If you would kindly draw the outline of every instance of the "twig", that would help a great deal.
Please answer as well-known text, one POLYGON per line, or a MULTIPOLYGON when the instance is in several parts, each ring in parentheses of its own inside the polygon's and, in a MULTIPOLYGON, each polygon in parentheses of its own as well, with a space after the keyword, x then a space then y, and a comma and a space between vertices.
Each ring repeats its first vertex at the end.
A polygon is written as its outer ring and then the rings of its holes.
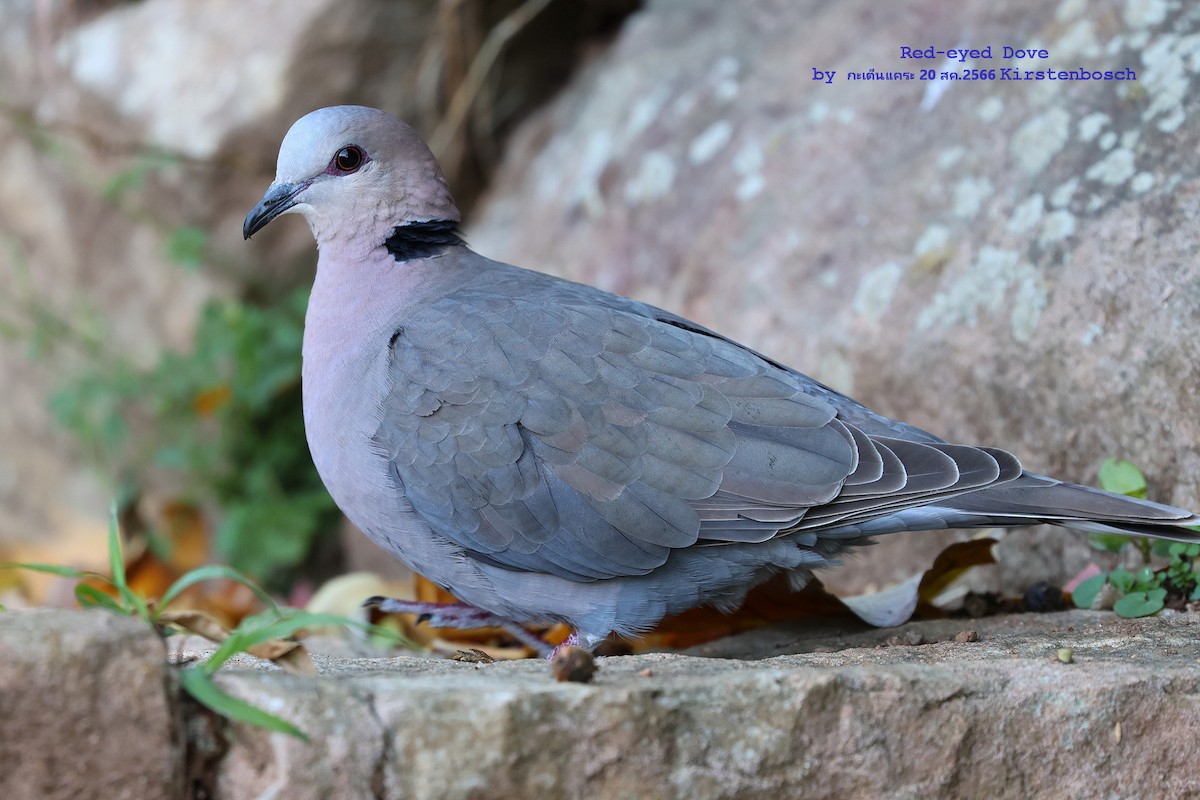
POLYGON ((431 150, 440 158, 458 134, 488 75, 494 66, 506 44, 554 0, 527 0, 491 29, 471 64, 466 77, 457 87, 445 114, 430 139, 431 150))

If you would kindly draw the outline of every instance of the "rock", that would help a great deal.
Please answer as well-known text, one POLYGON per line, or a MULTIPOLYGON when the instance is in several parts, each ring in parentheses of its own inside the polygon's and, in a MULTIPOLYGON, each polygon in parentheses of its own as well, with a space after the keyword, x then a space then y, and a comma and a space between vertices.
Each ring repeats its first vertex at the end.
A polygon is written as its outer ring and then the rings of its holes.
POLYGON ((0 612, 0 796, 14 800, 158 798, 183 797, 183 736, 179 711, 162 641, 145 623, 100 611, 80 612, 37 610, 0 612))
MULTIPOLYGON (((1200 270, 1194 221, 1200 214, 1200 128, 1186 123, 1200 101, 1187 88, 1199 65, 1186 55, 1198 24, 1193 14, 1146 12, 1167 6, 1131 3, 1122 14, 1076 0, 925 7, 870 4, 653 0, 627 24, 613 47, 543 113, 523 124, 468 238, 484 254, 596 284, 676 310, 851 393, 880 410, 956 440, 1010 447, 1033 469, 1091 484, 1104 457, 1130 458, 1147 473, 1152 498, 1187 507, 1200 506, 1193 475, 1200 469, 1194 387, 1200 377, 1200 270), (901 61, 899 43, 960 43, 966 30, 972 46, 992 45, 998 57, 973 68, 1012 67, 999 58, 1002 45, 1045 47, 1049 58, 1019 63, 1022 68, 1134 69, 1138 81, 846 81, 847 71, 948 70, 948 63, 901 61), (813 69, 837 71, 833 85, 813 80, 813 69)), ((1007 537, 996 587, 1019 593, 1039 579, 1060 585, 1092 558, 1078 535, 1041 529, 1007 537)), ((902 579, 926 567, 950 534, 895 536, 822 578, 843 593, 902 579)))
POLYGON ((889 631, 832 632, 801 625, 776 625, 704 645, 684 654, 659 653, 607 658, 591 684, 555 682, 542 659, 476 664, 422 657, 362 658, 315 656, 320 676, 289 676, 266 662, 242 656, 217 674, 221 688, 300 727, 312 743, 222 719, 181 697, 157 636, 141 623, 100 612, 0 612, 0 795, 8 799, 186 797, 198 790, 226 800, 270 794, 292 798, 363 797, 385 798, 634 796, 652 798, 745 798, 1126 796, 1130 786, 1153 786, 1157 796, 1184 797, 1200 793, 1200 743, 1186 733, 1200 725, 1200 619, 1194 614, 1124 621, 1110 613, 1078 611, 995 617, 971 622, 980 640, 968 648, 951 640, 963 624, 955 619, 914 623, 889 631), (878 647, 892 635, 931 643, 920 647, 878 647), (1058 659, 1065 648, 1073 654, 1069 667, 1058 659))
POLYGON ((256 797, 271 789, 295 798, 366 795, 389 798, 530 797, 754 798, 1124 796, 1131 786, 1152 786, 1165 797, 1200 793, 1200 745, 1185 733, 1200 723, 1200 674, 1196 670, 1198 621, 1185 614, 1170 620, 1119 621, 1110 614, 1075 612, 996 618, 973 623, 987 639, 968 648, 950 641, 958 622, 913 623, 898 630, 940 643, 917 647, 874 648, 875 630, 850 638, 804 634, 800 627, 767 629, 720 642, 724 655, 766 658, 749 661, 666 654, 608 658, 591 684, 555 683, 540 660, 479 665, 411 658, 318 661, 324 675, 305 679, 240 667, 220 679, 223 687, 292 721, 314 737, 313 745, 235 724, 228 755, 218 768, 222 798, 256 797), (1062 645, 1071 645, 1075 663, 1068 668, 1054 658, 1062 645))

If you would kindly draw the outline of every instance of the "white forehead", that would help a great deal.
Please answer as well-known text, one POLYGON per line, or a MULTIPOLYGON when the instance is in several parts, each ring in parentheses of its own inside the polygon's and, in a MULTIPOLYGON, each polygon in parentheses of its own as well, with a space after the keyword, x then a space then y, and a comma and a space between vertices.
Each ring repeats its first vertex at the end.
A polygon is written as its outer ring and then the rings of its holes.
POLYGON ((358 145, 369 153, 389 134, 396 135, 395 128, 405 128, 404 124, 385 112, 362 106, 336 106, 319 109, 304 116, 295 122, 283 139, 278 158, 276 179, 280 181, 298 181, 307 179, 321 173, 337 150, 352 144, 358 145))

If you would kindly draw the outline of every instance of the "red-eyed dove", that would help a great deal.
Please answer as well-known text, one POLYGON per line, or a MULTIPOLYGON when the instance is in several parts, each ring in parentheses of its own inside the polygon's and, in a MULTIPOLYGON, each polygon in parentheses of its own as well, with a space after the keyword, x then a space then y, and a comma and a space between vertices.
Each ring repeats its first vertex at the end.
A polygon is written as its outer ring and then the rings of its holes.
POLYGON ((282 142, 275 181, 244 222, 247 238, 281 214, 300 213, 308 220, 320 250, 303 342, 304 417, 314 463, 337 504, 377 544, 472 607, 392 603, 390 609, 428 611, 436 625, 563 621, 590 647, 611 632, 643 632, 665 616, 704 604, 735 609, 750 588, 781 572, 800 584, 868 536, 913 530, 1052 523, 1080 529, 1196 541, 1199 517, 1182 510, 1026 473, 1014 456, 1000 449, 951 444, 913 426, 880 415, 804 375, 673 313, 587 286, 490 260, 467 248, 457 230, 460 216, 436 160, 410 126, 379 110, 345 105, 312 112, 295 123, 282 142))

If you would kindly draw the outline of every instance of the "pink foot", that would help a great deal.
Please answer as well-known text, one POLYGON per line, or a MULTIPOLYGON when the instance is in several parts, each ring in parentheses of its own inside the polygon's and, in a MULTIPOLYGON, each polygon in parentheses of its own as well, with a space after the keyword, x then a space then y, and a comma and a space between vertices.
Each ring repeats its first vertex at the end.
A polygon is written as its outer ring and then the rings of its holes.
MULTIPOLYGON (((549 653, 544 656, 551 661, 559 652, 568 647, 582 647, 580 638, 577 632, 573 631, 563 641, 552 649, 549 653)), ((592 648, 583 648, 590 652, 592 648)))

